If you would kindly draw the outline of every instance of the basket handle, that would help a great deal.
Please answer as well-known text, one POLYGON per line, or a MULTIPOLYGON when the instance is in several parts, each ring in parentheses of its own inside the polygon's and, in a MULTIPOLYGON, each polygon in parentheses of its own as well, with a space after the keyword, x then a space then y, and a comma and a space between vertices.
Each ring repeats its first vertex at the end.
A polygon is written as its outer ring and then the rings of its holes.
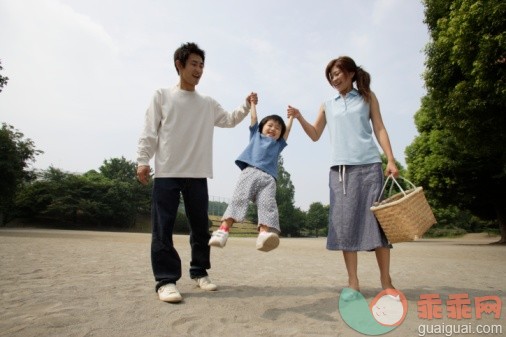
MULTIPOLYGON (((389 180, 392 179, 392 182, 390 186, 390 192, 393 187, 393 183, 395 183, 401 192, 406 196, 406 194, 404 190, 400 185, 392 174, 390 174, 385 181, 385 182, 382 189, 378 199, 378 203, 379 202, 381 198, 389 180)), ((416 187, 412 182, 405 178, 401 176, 398 177, 408 182, 413 188, 417 188, 416 187)))

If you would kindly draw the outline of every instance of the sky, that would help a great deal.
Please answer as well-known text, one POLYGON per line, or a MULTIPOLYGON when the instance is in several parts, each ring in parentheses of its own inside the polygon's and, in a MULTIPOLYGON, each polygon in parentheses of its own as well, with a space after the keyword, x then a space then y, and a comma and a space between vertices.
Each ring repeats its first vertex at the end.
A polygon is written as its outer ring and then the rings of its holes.
MULTIPOLYGON (((426 92, 422 77, 425 59, 424 49, 429 40, 422 1, 416 0, 297 0, 259 0, 246 2, 230 0, 201 1, 191 0, 0 0, 0 58, 3 76, 10 78, 0 95, 0 122, 12 125, 35 143, 37 149, 44 151, 31 166, 37 169, 57 168, 68 172, 83 173, 93 169, 98 170, 105 160, 122 157, 136 162, 137 145, 147 107, 156 89, 176 85, 179 79, 173 64, 173 52, 184 42, 196 42, 206 53, 204 74, 197 88, 200 93, 214 97, 228 112, 241 105, 250 91, 259 93, 258 116, 276 114, 285 117, 288 104, 297 107, 308 121, 314 122, 321 103, 337 94, 325 79, 324 70, 330 60, 343 55, 350 56, 371 75, 371 87, 377 96, 396 159, 405 166, 405 149, 418 135, 413 118, 426 92)), ((328 181, 330 150, 328 130, 316 143, 310 140, 295 120, 287 145, 282 154, 285 168, 295 188, 295 206, 306 211, 313 202, 329 203, 328 181)), ((231 197, 240 171, 233 162, 247 144, 249 137, 249 116, 233 129, 216 128, 214 138, 214 177, 208 181, 211 200, 227 200, 231 197)))

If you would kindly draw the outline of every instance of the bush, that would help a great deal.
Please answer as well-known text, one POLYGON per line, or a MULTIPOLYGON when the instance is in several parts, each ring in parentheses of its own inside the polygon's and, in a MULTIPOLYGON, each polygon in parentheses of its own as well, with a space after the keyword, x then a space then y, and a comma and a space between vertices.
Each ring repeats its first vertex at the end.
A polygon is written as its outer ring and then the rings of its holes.
MULTIPOLYGON (((174 233, 177 234, 188 234, 190 233, 190 229, 189 222, 185 214, 181 212, 178 212, 176 218, 174 228, 174 233)), ((211 228, 212 224, 212 220, 208 219, 208 228, 211 228)))
POLYGON ((461 229, 465 232, 470 232, 474 233, 494 230, 497 226, 494 221, 489 221, 483 220, 473 215, 469 211, 460 209, 456 206, 449 206, 445 208, 432 208, 438 223, 431 228, 433 229, 449 229, 456 228, 461 229))
POLYGON ((464 235, 467 233, 464 229, 455 227, 441 228, 435 228, 433 227, 427 231, 424 235, 424 238, 428 238, 455 237, 459 237, 464 235))

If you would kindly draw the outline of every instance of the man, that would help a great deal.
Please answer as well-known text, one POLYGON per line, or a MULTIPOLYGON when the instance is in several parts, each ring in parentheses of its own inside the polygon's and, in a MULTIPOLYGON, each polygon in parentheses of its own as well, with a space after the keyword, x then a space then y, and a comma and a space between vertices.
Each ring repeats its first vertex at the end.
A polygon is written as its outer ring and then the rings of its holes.
POLYGON ((226 112, 213 98, 197 93, 195 88, 203 74, 205 54, 195 43, 187 43, 180 46, 174 53, 174 62, 179 78, 179 84, 171 88, 157 90, 146 113, 144 128, 138 144, 137 177, 142 184, 148 184, 150 171, 149 161, 154 156, 155 168, 152 200, 152 230, 151 259, 154 276, 157 283, 155 288, 161 301, 176 303, 183 299, 175 284, 181 277, 181 260, 173 244, 173 231, 181 194, 184 201, 186 215, 189 221, 191 251, 190 276, 202 290, 215 291, 218 287, 209 280, 207 271, 210 267, 210 249, 208 242, 210 237, 208 221, 208 197, 207 178, 212 178, 212 144, 214 127, 233 127, 242 121, 249 112, 251 100, 256 104, 258 100, 255 93, 249 94, 244 104, 231 113, 226 112))

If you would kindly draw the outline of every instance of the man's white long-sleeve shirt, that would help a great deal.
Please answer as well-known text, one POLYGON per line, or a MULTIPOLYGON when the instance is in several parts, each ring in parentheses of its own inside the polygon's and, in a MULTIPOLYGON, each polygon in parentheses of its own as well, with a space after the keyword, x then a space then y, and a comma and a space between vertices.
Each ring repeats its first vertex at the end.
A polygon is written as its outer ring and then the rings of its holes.
POLYGON ((178 85, 171 88, 156 90, 150 105, 146 112, 144 128, 138 144, 138 165, 149 165, 150 160, 154 155, 155 177, 213 178, 213 167, 212 160, 214 127, 232 128, 240 122, 248 115, 250 108, 249 103, 245 103, 231 113, 224 110, 219 103, 210 97, 202 95, 195 91, 189 91, 181 90, 178 85))

